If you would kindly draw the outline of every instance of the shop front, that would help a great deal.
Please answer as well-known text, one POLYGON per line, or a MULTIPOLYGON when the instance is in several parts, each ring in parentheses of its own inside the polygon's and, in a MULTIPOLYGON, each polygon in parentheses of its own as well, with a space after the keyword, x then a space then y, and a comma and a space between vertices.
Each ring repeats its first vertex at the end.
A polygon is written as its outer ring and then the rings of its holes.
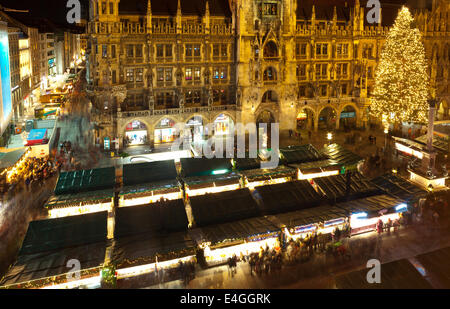
POLYGON ((234 132, 234 123, 232 119, 228 116, 224 114, 221 114, 215 119, 214 124, 214 135, 217 136, 224 136, 235 133, 234 132))
POLYGON ((210 242, 203 244, 205 260, 210 264, 221 263, 226 261, 234 255, 238 257, 241 255, 248 256, 249 254, 261 252, 261 248, 266 249, 267 246, 269 249, 280 248, 279 238, 280 232, 275 230, 274 232, 264 233, 233 241, 225 242, 211 246, 210 242))
POLYGON ((175 127, 175 121, 172 121, 174 120, 168 118, 164 118, 159 122, 155 128, 154 135, 154 144, 170 143, 175 141, 177 137, 177 131, 175 127))
POLYGON ((139 145, 143 145, 148 143, 147 134, 147 128, 145 124, 139 121, 134 121, 129 123, 126 127, 125 138, 125 145, 128 146, 139 145))
POLYGON ((174 180, 175 181, 166 181, 155 183, 124 187, 124 189, 120 192, 119 207, 124 207, 140 205, 146 205, 154 203, 160 201, 161 199, 166 200, 173 200, 180 199, 182 196, 181 191, 178 185, 178 182, 174 180))
POLYGON ((195 116, 188 120, 186 124, 187 128, 189 128, 190 132, 185 138, 190 143, 192 142, 197 143, 201 143, 203 140, 204 129, 203 125, 203 121, 202 117, 198 116, 195 116))

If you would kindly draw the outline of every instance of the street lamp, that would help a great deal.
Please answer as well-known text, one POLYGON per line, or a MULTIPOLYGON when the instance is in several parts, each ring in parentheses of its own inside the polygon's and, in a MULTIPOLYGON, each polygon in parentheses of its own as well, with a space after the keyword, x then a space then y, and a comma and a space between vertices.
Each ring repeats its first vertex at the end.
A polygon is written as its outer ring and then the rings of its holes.
POLYGON ((327 133, 327 138, 329 142, 329 146, 331 143, 332 137, 332 133, 330 132, 327 133))
POLYGON ((385 139, 385 145, 384 150, 386 153, 387 145, 387 135, 389 131, 388 132, 388 128, 387 125, 384 129, 385 139))

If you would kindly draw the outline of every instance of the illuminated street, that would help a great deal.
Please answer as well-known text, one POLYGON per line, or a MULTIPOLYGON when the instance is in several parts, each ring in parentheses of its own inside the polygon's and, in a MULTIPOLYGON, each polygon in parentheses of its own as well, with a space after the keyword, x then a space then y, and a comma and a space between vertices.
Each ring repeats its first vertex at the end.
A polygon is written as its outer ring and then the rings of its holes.
POLYGON ((213 289, 244 290, 353 289, 450 289, 450 193, 448 183, 450 140, 450 4, 445 0, 120 0, 22 1, 0 0, 0 290, 21 289, 145 289, 149 294, 159 289, 209 291, 213 289))

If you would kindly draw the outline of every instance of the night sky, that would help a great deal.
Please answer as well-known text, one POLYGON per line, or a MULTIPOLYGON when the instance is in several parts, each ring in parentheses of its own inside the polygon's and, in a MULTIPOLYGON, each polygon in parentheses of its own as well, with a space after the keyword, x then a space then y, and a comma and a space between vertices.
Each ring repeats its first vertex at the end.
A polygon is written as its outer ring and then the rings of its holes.
MULTIPOLYGON (((6 8, 17 9, 29 9, 31 14, 34 16, 43 17, 48 19, 56 23, 67 23, 66 18, 67 12, 71 9, 66 7, 68 0, 0 0, 0 4, 6 8)), ((82 17, 87 18, 88 12, 87 10, 88 0, 79 0, 82 5, 82 17)))

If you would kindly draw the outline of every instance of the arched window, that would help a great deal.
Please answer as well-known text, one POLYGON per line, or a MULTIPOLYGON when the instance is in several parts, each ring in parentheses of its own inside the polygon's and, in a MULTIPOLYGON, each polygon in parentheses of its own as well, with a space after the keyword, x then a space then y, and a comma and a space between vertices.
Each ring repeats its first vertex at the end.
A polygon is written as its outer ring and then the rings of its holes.
POLYGON ((277 79, 277 75, 275 69, 273 67, 269 67, 264 70, 263 80, 266 81, 276 81, 277 79))
POLYGON ((276 92, 271 90, 264 92, 262 99, 262 103, 274 103, 278 102, 278 97, 276 92))
POLYGON ((264 58, 273 58, 278 57, 278 50, 277 45, 272 41, 270 41, 265 45, 264 50, 264 58))

